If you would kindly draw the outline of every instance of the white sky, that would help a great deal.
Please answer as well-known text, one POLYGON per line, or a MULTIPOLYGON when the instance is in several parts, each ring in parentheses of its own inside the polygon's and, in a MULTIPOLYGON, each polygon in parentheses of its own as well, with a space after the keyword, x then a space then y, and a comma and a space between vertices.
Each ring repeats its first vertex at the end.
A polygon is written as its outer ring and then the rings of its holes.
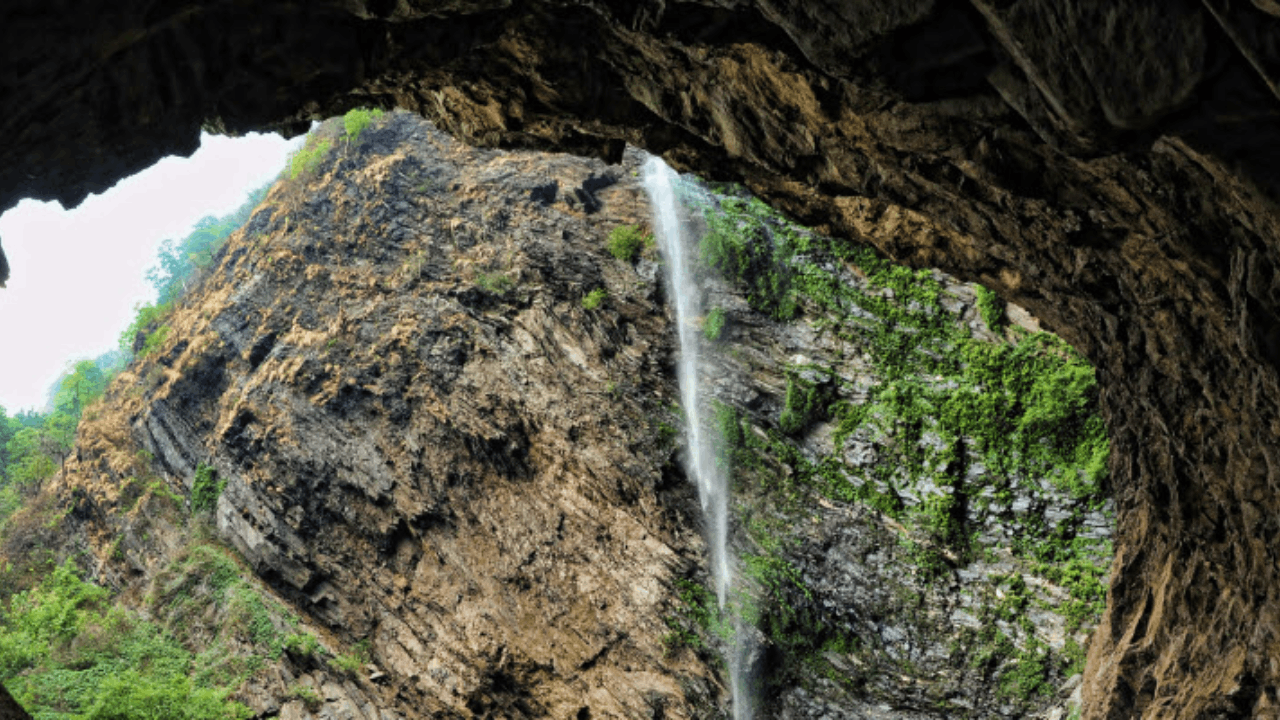
POLYGON ((59 204, 26 200, 0 217, 0 240, 12 270, 6 289, 0 290, 0 404, 12 415, 20 409, 41 409, 49 386, 73 361, 95 357, 116 346, 119 335, 133 318, 135 304, 154 301, 156 295, 143 276, 154 263, 161 240, 186 238, 195 222, 206 215, 222 216, 238 208, 248 192, 270 181, 283 167, 287 155, 303 140, 287 141, 276 135, 253 134, 240 138, 203 135, 200 149, 190 158, 169 157, 99 195, 90 196, 75 210, 64 211, 59 204))

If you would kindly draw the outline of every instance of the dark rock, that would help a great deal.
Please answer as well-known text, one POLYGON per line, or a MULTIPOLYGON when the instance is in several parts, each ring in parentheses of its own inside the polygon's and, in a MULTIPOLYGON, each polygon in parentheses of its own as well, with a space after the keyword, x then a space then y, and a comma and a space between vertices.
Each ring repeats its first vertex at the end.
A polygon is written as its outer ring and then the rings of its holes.
POLYGON ((412 108, 455 135, 489 146, 538 147, 618 160, 627 141, 664 154, 672 163, 719 179, 742 179, 774 206, 837 235, 872 244, 891 257, 985 282, 1060 333, 1097 365, 1113 444, 1112 477, 1120 523, 1108 621, 1092 649, 1085 684, 1086 717, 1271 713, 1280 672, 1270 661, 1280 576, 1271 557, 1280 412, 1277 269, 1280 109, 1276 93, 1277 3, 1173 0, 969 2, 662 2, 351 1, 239 4, 121 2, 109 6, 22 0, 0 10, 4 69, 0 208, 29 196, 73 205, 166 154, 193 152, 202 126, 233 134, 262 128, 301 133, 313 118, 368 104, 412 108))

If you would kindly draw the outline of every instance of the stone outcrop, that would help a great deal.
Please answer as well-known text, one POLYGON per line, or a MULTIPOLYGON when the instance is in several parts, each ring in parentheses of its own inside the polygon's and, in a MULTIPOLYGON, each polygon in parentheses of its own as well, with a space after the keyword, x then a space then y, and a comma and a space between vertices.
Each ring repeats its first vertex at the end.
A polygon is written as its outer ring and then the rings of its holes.
MULTIPOLYGON (((320 159, 272 190, 165 323, 142 330, 144 352, 87 411, 66 469, 0 531, 6 579, 37 571, 49 557, 71 556, 124 607, 146 613, 200 657, 204 680, 224 686, 261 717, 386 719, 424 717, 715 717, 728 702, 696 494, 682 471, 673 339, 656 248, 642 245, 628 262, 611 255, 608 238, 617 227, 648 222, 634 150, 617 167, 588 159, 466 148, 410 113, 378 119, 351 142, 330 122, 310 139, 320 159)), ((826 407, 866 407, 886 382, 872 339, 890 332, 915 360, 935 357, 933 341, 1000 349, 1045 335, 993 330, 979 314, 974 288, 933 271, 894 289, 876 283, 884 264, 871 255, 836 260, 807 232, 806 253, 761 271, 827 275, 844 288, 836 306, 798 291, 787 319, 762 311, 744 283, 706 277, 708 304, 724 321, 707 345, 706 383, 737 447, 722 458, 735 474, 735 549, 755 610, 759 718, 1065 718, 1100 602, 1111 510, 1096 486, 1075 489, 1017 463, 995 468, 981 440, 925 423, 859 421, 853 434, 826 407), (822 387, 822 402, 788 423, 796 383, 822 387), (859 306, 910 309, 888 321, 859 306)), ((984 390, 925 362, 894 378, 897 387, 984 390)), ((1083 414, 1096 420, 1094 394, 1085 391, 1083 414)))
POLYGON ((1036 314, 1097 364, 1113 446, 1112 475, 1120 525, 1107 615, 1090 653, 1085 717, 1246 717, 1276 712, 1280 639, 1268 619, 1280 611, 1280 579, 1274 558, 1280 437, 1280 290, 1276 286, 1280 216, 1276 213, 1278 9, 1272 0, 1131 0, 1108 4, 1041 0, 944 2, 704 2, 332 0, 328 2, 208 2, 79 4, 9 3, 1 12, 6 146, 0 153, 0 208, 27 196, 74 202, 169 153, 192 151, 201 125, 229 132, 268 128, 299 132, 308 119, 364 104, 397 105, 425 114, 450 133, 481 144, 551 148, 618 159, 629 141, 707 176, 743 179, 774 205, 837 236, 874 245, 889 256, 984 282, 1036 314))
POLYGON ((210 518, 214 532, 336 656, 360 647, 369 668, 351 680, 306 657, 255 674, 241 693, 256 711, 290 717, 610 717, 649 708, 671 718, 706 716, 698 707, 720 695, 705 665, 690 657, 667 657, 662 641, 671 583, 700 564, 697 510, 690 486, 665 468, 652 416, 672 395, 664 368, 671 351, 657 284, 646 284, 603 252, 607 230, 646 212, 641 191, 603 163, 473 150, 453 141, 413 115, 403 114, 331 150, 319 167, 279 185, 225 250, 200 289, 171 319, 164 348, 117 379, 100 415, 82 425, 79 451, 53 492, 79 496, 84 521, 67 529, 94 550, 97 578, 127 594, 155 596, 151 614, 167 617, 173 561, 184 556, 181 513, 129 524, 125 489, 139 472, 131 446, 150 459, 150 472, 184 498, 211 469, 224 484, 210 518), (583 309, 582 297, 597 287, 609 288, 608 312, 583 309), (324 703, 319 712, 289 694, 297 685, 312 687, 324 703))

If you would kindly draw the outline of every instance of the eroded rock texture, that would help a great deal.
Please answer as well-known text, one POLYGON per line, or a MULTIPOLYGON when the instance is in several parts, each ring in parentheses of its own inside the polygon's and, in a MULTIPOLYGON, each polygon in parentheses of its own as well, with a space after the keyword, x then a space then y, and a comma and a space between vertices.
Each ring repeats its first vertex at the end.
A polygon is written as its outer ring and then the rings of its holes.
POLYGON ((1277 712, 1280 582, 1275 556, 1280 475, 1280 290, 1276 278, 1280 218, 1275 209, 1280 8, 1270 0, 1205 0, 890 2, 555 2, 352 0, 310 2, 10 3, 1 12, 5 150, 0 151, 0 208, 26 195, 75 202, 166 153, 191 151, 201 123, 233 133, 259 127, 298 130, 305 119, 370 103, 414 109, 460 137, 482 144, 552 148, 616 158, 630 141, 707 176, 744 178, 753 189, 800 219, 914 264, 934 265, 989 284, 1038 315, 1098 364, 1113 445, 1112 476, 1120 518, 1108 616, 1092 648, 1086 687, 1086 717, 1243 717, 1277 712))
MULTIPOLYGON (((473 150, 405 113, 331 153, 322 167, 279 185, 226 249, 199 292, 168 322, 172 333, 161 352, 122 375, 100 413, 82 426, 80 452, 54 487, 80 509, 65 534, 90 548, 98 580, 133 597, 150 596, 152 615, 172 617, 169 588, 205 550, 189 547, 198 525, 156 504, 136 480, 155 477, 185 495, 203 464, 225 482, 210 521, 214 532, 339 655, 361 641, 373 669, 357 668, 354 684, 319 661, 270 658, 239 693, 261 716, 382 719, 422 717, 616 717, 639 711, 696 719, 720 694, 704 663, 690 656, 669 657, 662 642, 673 580, 701 566, 695 490, 666 461, 653 417, 673 396, 665 366, 672 349, 658 289, 604 253, 606 230, 647 214, 641 190, 598 161, 473 150), (288 693, 299 684, 315 687, 327 705, 310 709, 288 693), (608 312, 589 312, 581 297, 599 286, 610 291, 608 312)), ((209 611, 190 622, 213 631, 233 623, 209 611)), ((209 636, 190 638, 195 646, 212 647, 209 636)))

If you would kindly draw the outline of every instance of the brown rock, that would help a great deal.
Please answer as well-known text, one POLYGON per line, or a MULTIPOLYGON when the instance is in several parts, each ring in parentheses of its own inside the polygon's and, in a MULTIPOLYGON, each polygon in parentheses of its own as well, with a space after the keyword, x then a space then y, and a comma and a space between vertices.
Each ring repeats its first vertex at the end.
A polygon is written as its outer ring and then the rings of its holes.
MULTIPOLYGON (((1239 716, 1270 713, 1280 678, 1276 633, 1267 619, 1280 612, 1280 582, 1273 557, 1280 416, 1277 174, 1280 161, 1274 3, 1127 0, 1105 6, 1082 2, 852 3, 836 14, 818 1, 796 3, 418 2, 226 3, 54 4, 30 1, 8 3, 0 14, 4 45, 4 148, 0 153, 0 208, 27 196, 75 202, 168 153, 192 151, 202 124, 232 132, 271 127, 298 133, 309 118, 369 103, 413 108, 460 137, 489 145, 530 146, 619 158, 625 140, 661 152, 674 163, 715 177, 745 179, 774 205, 843 237, 874 244, 889 256, 987 282, 1068 339, 1098 365, 1114 452, 1112 467, 1120 525, 1108 620, 1091 653, 1085 693, 1087 718, 1239 716)), ((326 377, 314 397, 341 406, 385 389, 379 379, 326 377)), ((218 420, 247 456, 271 438, 246 414, 218 420)), ((476 442, 522 442, 516 426, 471 415, 476 442)), ((352 482, 372 502, 395 502, 395 487, 352 482)), ((357 455, 334 475, 362 476, 372 468, 357 455)))

